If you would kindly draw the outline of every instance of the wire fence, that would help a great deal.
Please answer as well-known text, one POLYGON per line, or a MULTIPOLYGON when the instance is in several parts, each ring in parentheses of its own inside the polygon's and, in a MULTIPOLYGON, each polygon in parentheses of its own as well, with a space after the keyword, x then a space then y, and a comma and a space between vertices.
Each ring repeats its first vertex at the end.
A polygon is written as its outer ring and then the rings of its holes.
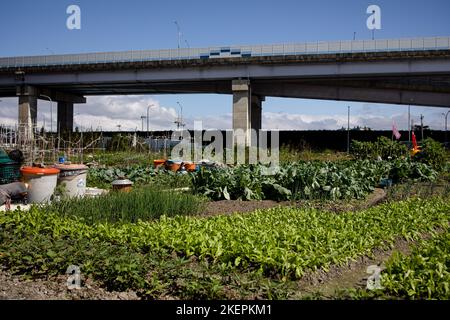
POLYGON ((40 163, 56 163, 59 156, 63 155, 67 158, 73 159, 76 162, 82 162, 84 154, 99 151, 105 151, 103 140, 103 133, 94 131, 86 132, 75 132, 61 135, 56 133, 51 133, 47 132, 40 127, 36 125, 31 126, 26 124, 20 125, 10 125, 0 124, 0 148, 9 151, 17 149, 22 151, 24 158, 24 164, 30 165, 35 162, 40 163))
POLYGON ((0 68, 12 68, 38 66, 46 66, 111 63, 157 61, 172 60, 228 58, 232 57, 275 56, 321 54, 355 53, 366 52, 415 51, 428 50, 450 50, 450 37, 429 37, 423 38, 372 40, 366 40, 315 42, 267 45, 224 46, 201 48, 187 48, 156 50, 146 50, 113 52, 35 56, 7 57, 0 58, 0 68))

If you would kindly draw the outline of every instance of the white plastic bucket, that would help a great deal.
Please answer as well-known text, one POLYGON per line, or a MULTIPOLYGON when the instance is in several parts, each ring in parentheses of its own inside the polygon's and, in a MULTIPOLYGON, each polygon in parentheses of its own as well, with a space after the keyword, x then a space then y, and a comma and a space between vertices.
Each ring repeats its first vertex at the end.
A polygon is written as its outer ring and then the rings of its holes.
POLYGON ((55 168, 24 167, 20 170, 22 175, 23 181, 28 184, 28 199, 29 203, 38 203, 49 202, 55 190, 57 183, 57 178, 60 171, 55 168))
POLYGON ((62 195, 70 198, 75 197, 83 197, 86 192, 86 185, 87 173, 88 167, 84 165, 73 164, 69 165, 62 164, 54 167, 60 170, 58 178, 58 185, 61 185, 63 191, 62 195))

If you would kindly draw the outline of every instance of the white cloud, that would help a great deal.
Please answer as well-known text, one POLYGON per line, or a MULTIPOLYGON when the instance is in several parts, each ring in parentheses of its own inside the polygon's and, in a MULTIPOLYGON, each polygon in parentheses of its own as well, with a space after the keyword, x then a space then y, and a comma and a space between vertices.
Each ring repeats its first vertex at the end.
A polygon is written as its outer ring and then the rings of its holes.
MULTIPOLYGON (((159 101, 152 97, 146 96, 99 96, 97 97, 88 97, 87 104, 75 104, 75 126, 91 127, 95 129, 100 127, 104 130, 118 130, 117 125, 121 124, 121 130, 141 130, 141 116, 146 116, 148 105, 153 104, 149 111, 149 130, 170 130, 176 127, 174 122, 178 115, 178 106, 162 106, 159 101)), ((294 130, 335 130, 347 126, 347 112, 326 115, 318 114, 308 114, 281 112, 263 112, 262 119, 262 128, 267 129, 294 130)), ((364 104, 357 108, 352 108, 350 126, 357 126, 388 130, 392 128, 393 119, 400 130, 405 130, 408 125, 406 108, 402 107, 372 104, 364 104)), ((192 129, 195 121, 201 120, 205 129, 229 129, 232 125, 232 113, 216 115, 201 114, 200 110, 198 115, 194 117, 188 117, 184 119, 188 128, 192 129)), ((414 107, 412 118, 416 124, 420 122, 420 112, 425 115, 425 125, 429 125, 434 129, 442 130, 444 125, 442 113, 448 109, 440 108, 424 108, 414 107)), ((17 98, 2 98, 0 105, 0 124, 15 124, 17 120, 17 98)), ((50 129, 50 102, 43 100, 39 100, 38 111, 38 125, 42 125, 44 117, 46 122, 46 127, 50 129)), ((56 104, 53 103, 53 127, 56 128, 56 104)), ((146 130, 146 119, 144 119, 144 130, 146 130)), ((278 107, 282 108, 282 101, 278 107)), ((312 99, 311 106, 315 103, 312 99)))
MULTIPOLYGON (((152 105, 149 110, 149 130, 159 130, 170 129, 174 127, 174 122, 178 115, 176 109, 172 107, 164 107, 160 105, 159 101, 147 96, 103 96, 99 97, 88 97, 88 101, 86 105, 76 105, 75 115, 75 126, 91 127, 96 128, 101 126, 103 130, 118 130, 117 125, 121 124, 121 130, 141 130, 142 126, 141 116, 147 116, 147 106, 152 105)), ((144 119, 144 130, 146 130, 147 124, 147 119, 144 119)))

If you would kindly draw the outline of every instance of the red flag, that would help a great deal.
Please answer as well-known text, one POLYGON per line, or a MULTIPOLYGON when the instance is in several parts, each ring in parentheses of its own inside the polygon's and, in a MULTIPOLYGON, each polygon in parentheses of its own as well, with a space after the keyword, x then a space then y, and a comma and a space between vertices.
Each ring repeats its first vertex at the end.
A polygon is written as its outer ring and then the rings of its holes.
POLYGON ((418 146, 417 143, 416 137, 413 131, 412 133, 412 137, 413 149, 417 149, 418 146))
POLYGON ((401 137, 401 134, 400 133, 397 129, 394 120, 393 123, 392 128, 393 134, 398 141, 401 137))

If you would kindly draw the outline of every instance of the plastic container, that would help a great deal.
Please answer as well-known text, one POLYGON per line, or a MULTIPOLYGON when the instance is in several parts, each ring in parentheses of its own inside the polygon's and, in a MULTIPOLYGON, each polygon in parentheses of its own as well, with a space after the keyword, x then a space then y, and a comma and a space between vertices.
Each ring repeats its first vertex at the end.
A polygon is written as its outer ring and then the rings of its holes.
POLYGON ((157 159, 153 161, 154 165, 154 168, 159 168, 157 167, 164 166, 166 164, 166 160, 164 159, 157 159))
POLYGON ((19 181, 20 179, 20 164, 10 159, 8 155, 1 148, 0 151, 0 184, 7 184, 19 181))
POLYGON ((73 197, 84 197, 86 190, 86 182, 88 167, 84 165, 80 164, 61 164, 54 167, 60 170, 58 178, 57 184, 62 186, 62 195, 70 198, 73 197))
POLYGON ((22 175, 23 181, 28 184, 28 202, 33 203, 38 203, 49 202, 54 192, 57 185, 58 174, 60 173, 60 170, 55 168, 24 167, 23 167, 20 171, 22 175))
POLYGON ((393 180, 391 179, 382 179, 380 182, 379 186, 384 188, 387 187, 391 187, 393 184, 393 180))
POLYGON ((0 163, 0 184, 7 184, 19 181, 20 179, 20 164, 13 161, 12 161, 4 163, 0 163))
POLYGON ((180 170, 182 162, 181 161, 167 160, 165 164, 165 168, 168 170, 173 171, 175 172, 180 170))
POLYGON ((186 170, 190 172, 196 171, 197 167, 198 166, 194 163, 185 163, 184 165, 186 170))
POLYGON ((112 182, 112 189, 115 191, 126 192, 130 192, 132 189, 133 182, 128 179, 118 179, 112 182))

